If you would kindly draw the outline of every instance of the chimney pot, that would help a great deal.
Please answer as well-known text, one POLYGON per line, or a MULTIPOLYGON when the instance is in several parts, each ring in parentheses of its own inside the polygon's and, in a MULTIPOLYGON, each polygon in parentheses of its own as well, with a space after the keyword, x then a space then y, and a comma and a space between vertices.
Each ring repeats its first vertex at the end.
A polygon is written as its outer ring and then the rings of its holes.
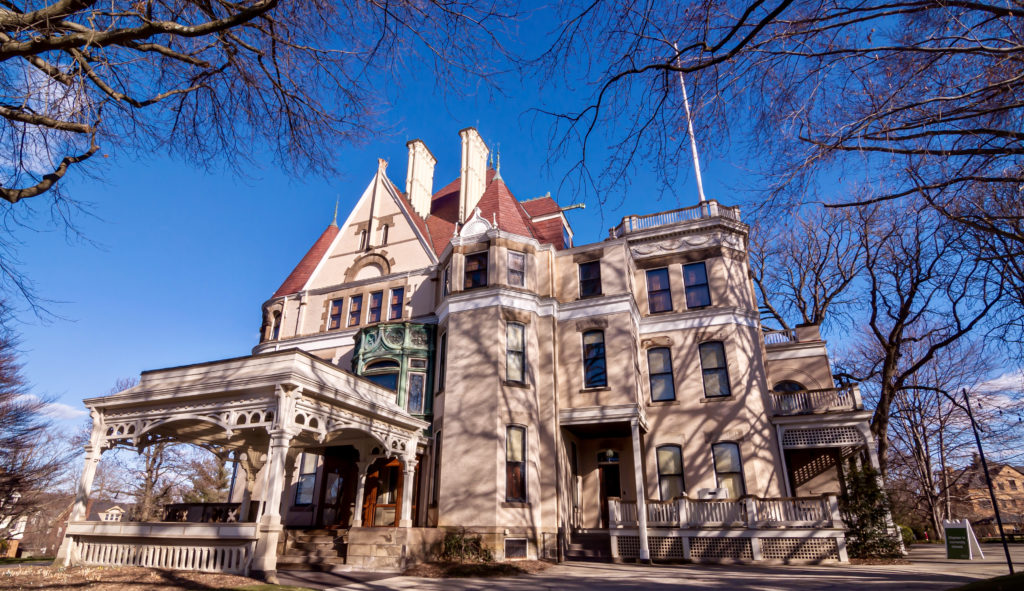
POLYGON ((460 196, 459 221, 464 224, 477 206, 486 188, 487 162, 489 151, 484 141, 475 128, 470 127, 464 129, 459 132, 462 142, 462 149, 460 179, 460 196))

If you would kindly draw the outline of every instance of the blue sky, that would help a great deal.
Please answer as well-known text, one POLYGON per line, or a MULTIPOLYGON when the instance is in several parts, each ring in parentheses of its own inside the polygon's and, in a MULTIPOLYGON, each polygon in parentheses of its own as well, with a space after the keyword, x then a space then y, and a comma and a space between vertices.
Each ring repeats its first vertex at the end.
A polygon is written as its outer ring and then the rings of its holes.
MULTIPOLYGON (((261 304, 272 294, 330 220, 337 195, 342 219, 373 175, 378 156, 389 160, 389 177, 404 188, 407 139, 422 138, 438 158, 434 185, 439 188, 458 175, 460 128, 475 125, 492 148, 500 145, 503 177, 519 200, 550 193, 564 206, 578 201, 576 195, 558 191, 574 153, 549 169, 548 121, 526 113, 539 102, 567 109, 574 97, 569 92, 548 86, 540 99, 536 81, 504 77, 501 95, 452 96, 439 93, 430 71, 420 69, 387 94, 391 104, 381 120, 392 131, 361 147, 341 146, 338 163, 339 175, 331 178, 289 178, 272 165, 269 155, 256 154, 262 168, 240 176, 214 163, 208 172, 159 155, 142 157, 117 152, 117 146, 103 146, 109 156, 98 170, 99 180, 76 175, 66 185, 75 199, 92 204, 87 215, 75 216, 76 227, 96 245, 68 239, 60 228, 18 234, 23 270, 32 278, 41 297, 60 301, 49 306, 58 318, 46 323, 22 312, 20 330, 25 373, 36 394, 56 397, 55 414, 72 424, 86 420, 80 399, 107 393, 119 378, 134 376, 145 370, 248 354, 257 341, 261 304)), ((579 243, 602 240, 623 215, 651 213, 697 203, 692 173, 677 187, 661 196, 652 170, 637 170, 629 195, 609 195, 608 203, 624 203, 616 209, 594 207, 569 213, 579 243)), ((734 194, 742 169, 704 155, 705 193, 711 198, 734 194)), ((728 204, 738 199, 721 197, 728 204)))

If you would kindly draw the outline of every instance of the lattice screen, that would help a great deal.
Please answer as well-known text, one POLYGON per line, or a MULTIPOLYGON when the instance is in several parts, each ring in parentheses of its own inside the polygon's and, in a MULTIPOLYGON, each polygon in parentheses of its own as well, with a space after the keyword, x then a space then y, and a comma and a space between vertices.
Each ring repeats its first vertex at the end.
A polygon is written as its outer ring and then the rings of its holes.
POLYGON ((835 538, 815 538, 805 539, 783 538, 761 538, 762 549, 761 551, 763 560, 805 560, 810 561, 833 560, 839 561, 838 547, 835 538))
POLYGON ((637 558, 639 555, 639 536, 613 536, 612 539, 617 545, 618 554, 620 558, 637 558))
POLYGON ((653 536, 648 539, 650 554, 652 559, 659 559, 680 560, 684 559, 683 539, 679 537, 673 537, 653 536))
POLYGON ((690 539, 691 557, 694 561, 704 559, 719 560, 724 559, 753 560, 750 538, 714 538, 696 537, 690 539))
POLYGON ((864 445, 864 436, 854 427, 842 426, 827 427, 804 429, 786 429, 783 434, 783 448, 826 447, 849 445, 864 445))

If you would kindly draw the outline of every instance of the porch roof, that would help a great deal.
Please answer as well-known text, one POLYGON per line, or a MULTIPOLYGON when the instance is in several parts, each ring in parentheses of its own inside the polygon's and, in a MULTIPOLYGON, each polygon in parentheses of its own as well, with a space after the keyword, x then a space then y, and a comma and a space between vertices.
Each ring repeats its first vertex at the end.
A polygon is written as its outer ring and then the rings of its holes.
POLYGON ((396 438, 406 443, 416 439, 430 423, 411 416, 396 404, 393 392, 298 349, 281 351, 143 372, 138 385, 114 395, 87 399, 83 402, 104 425, 104 438, 112 444, 128 440, 137 445, 146 433, 173 432, 180 439, 231 444, 243 431, 281 429, 291 430, 309 440, 323 441, 343 430, 363 431, 372 435, 392 452, 392 444, 396 438), (168 423, 175 423, 174 429, 160 427, 168 423))

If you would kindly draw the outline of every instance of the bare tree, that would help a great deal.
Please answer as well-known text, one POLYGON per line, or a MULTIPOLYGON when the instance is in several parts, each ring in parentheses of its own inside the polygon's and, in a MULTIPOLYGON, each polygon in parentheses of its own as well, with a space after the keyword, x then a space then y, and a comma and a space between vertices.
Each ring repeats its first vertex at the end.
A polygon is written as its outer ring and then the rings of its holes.
POLYGON ((6 539, 7 528, 15 525, 22 516, 26 516, 38 510, 41 500, 40 493, 47 491, 58 481, 71 455, 69 448, 56 438, 51 429, 51 422, 45 413, 49 401, 31 394, 22 373, 13 336, 7 331, 0 331, 0 539, 6 539))
POLYGON ((943 212, 966 218, 986 215, 975 195, 1018 190, 1024 175, 1024 77, 1019 66, 1024 55, 1024 4, 1017 0, 995 3, 952 1, 769 2, 716 0, 673 4, 620 1, 563 4, 563 23, 548 51, 540 59, 550 77, 564 76, 592 91, 577 110, 554 112, 556 146, 568 150, 583 147, 576 169, 601 195, 616 194, 611 187, 627 182, 630 170, 650 158, 669 184, 688 156, 678 75, 685 75, 695 104, 697 131, 704 147, 727 146, 726 138, 735 137, 749 146, 757 169, 765 174, 769 204, 790 205, 816 198, 843 205, 917 196, 943 212), (592 153, 604 143, 610 144, 608 160, 596 166, 592 153), (566 63, 587 65, 578 69, 558 67, 566 63), (837 181, 844 187, 839 194, 833 187, 837 181))
POLYGON ((275 152, 279 163, 301 172, 332 170, 331 156, 340 142, 359 141, 372 132, 381 97, 376 85, 390 81, 399 66, 420 67, 425 60, 449 88, 491 71, 488 58, 502 50, 496 34, 513 14, 503 3, 456 0, 373 2, 246 0, 241 2, 180 0, 129 1, 5 0, 0 6, 0 113, 6 124, 0 137, 0 153, 5 154, 0 186, 0 197, 12 204, 54 190, 69 170, 91 159, 104 143, 124 152, 166 150, 202 165, 215 155, 237 162, 251 158, 253 146, 265 145, 275 152))
POLYGON ((856 225, 851 212, 807 207, 803 214, 771 224, 757 223, 751 231, 751 265, 754 281, 760 297, 763 320, 776 323, 786 330, 790 328, 789 319, 799 318, 802 323, 822 325, 827 321, 834 323, 848 319, 849 310, 857 298, 851 286, 862 271, 864 243, 858 239, 856 225))
POLYGON ((859 239, 863 242, 865 278, 864 298, 866 310, 860 332, 861 338, 855 352, 847 360, 853 362, 842 373, 859 381, 870 381, 877 385, 871 429, 878 441, 880 463, 886 473, 889 427, 893 407, 901 393, 913 386, 921 371, 936 359, 938 355, 972 333, 1005 295, 1003 279, 965 250, 965 230, 960 226, 944 223, 933 213, 889 205, 860 212, 859 239))

